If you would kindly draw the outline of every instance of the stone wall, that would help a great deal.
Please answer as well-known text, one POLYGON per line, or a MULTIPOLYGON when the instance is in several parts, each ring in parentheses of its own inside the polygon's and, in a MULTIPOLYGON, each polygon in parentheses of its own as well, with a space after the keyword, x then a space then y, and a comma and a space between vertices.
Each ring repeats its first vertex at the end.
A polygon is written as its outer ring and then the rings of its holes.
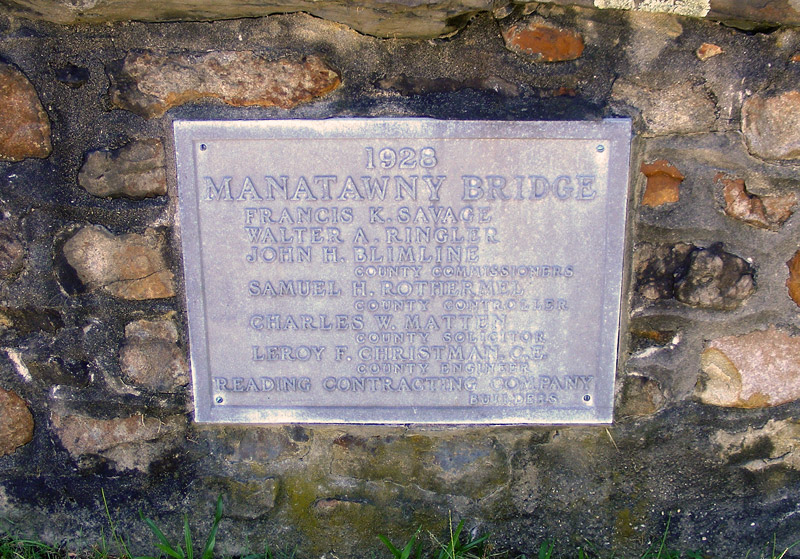
POLYGON ((529 3, 501 5, 463 17, 455 35, 430 38, 375 38, 334 22, 299 13, 211 22, 138 23, 130 21, 66 26, 0 14, 0 530, 76 546, 97 542, 107 526, 102 499, 137 552, 151 539, 137 513, 140 509, 176 535, 185 510, 207 528, 216 494, 226 501, 218 545, 226 554, 296 545, 301 556, 361 557, 378 548, 377 533, 404 540, 420 525, 441 536, 451 514, 477 532, 491 532, 498 547, 532 554, 542 537, 556 538, 564 551, 588 539, 625 557, 662 532, 669 518, 674 543, 719 557, 741 556, 771 542, 786 547, 800 535, 800 327, 800 218, 795 215, 800 187, 800 30, 776 25, 754 30, 678 15, 529 3), (627 289, 624 304, 615 423, 610 427, 448 428, 419 427, 205 426, 193 424, 181 258, 175 235, 175 169, 171 133, 172 119, 313 118, 360 116, 425 116, 444 119, 590 119, 623 115, 634 118, 627 289))

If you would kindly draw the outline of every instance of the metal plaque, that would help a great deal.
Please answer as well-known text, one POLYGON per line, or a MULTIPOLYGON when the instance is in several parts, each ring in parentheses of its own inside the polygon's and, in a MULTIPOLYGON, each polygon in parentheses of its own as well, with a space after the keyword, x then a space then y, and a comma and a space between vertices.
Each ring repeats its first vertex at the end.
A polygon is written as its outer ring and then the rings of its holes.
POLYGON ((459 424, 606 423, 612 420, 629 163, 630 121, 556 122, 439 121, 424 119, 334 119, 277 121, 174 122, 180 215, 196 420, 200 422, 277 423, 426 423, 459 424))

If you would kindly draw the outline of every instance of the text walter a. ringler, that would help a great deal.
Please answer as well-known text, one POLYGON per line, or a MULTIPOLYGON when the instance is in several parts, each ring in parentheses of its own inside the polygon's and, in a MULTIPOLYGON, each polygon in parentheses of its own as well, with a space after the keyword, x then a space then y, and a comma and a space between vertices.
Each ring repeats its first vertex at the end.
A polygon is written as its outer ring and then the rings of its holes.
POLYGON ((238 222, 227 225, 244 247, 240 255, 248 274, 235 287, 248 299, 247 329, 264 340, 247 348, 251 369, 232 375, 213 375, 214 393, 346 393, 381 394, 459 392, 466 406, 558 406, 566 393, 591 393, 593 374, 555 374, 544 368, 552 335, 536 316, 570 313, 571 301, 554 287, 581 277, 581 265, 568 259, 519 261, 513 250, 526 233, 521 219, 506 220, 507 209, 523 217, 547 200, 559 204, 602 204, 595 175, 590 169, 561 174, 445 173, 440 170, 441 150, 428 146, 399 148, 364 145, 360 172, 292 174, 273 170, 243 175, 221 173, 199 177, 200 205, 235 205, 238 222), (506 246, 510 249, 504 261, 485 256, 506 246))

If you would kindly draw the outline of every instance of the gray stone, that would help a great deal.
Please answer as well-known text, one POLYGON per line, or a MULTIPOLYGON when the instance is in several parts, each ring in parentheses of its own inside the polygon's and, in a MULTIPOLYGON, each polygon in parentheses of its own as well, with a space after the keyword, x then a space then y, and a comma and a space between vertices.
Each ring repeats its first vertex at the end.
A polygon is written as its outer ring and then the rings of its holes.
POLYGON ((441 438, 422 435, 362 437, 354 435, 344 435, 333 441, 333 460, 330 471, 334 474, 375 481, 388 481, 403 485, 415 484, 426 490, 465 496, 476 499, 487 495, 508 482, 507 458, 504 452, 494 441, 481 437, 464 436, 441 438), (397 456, 405 457, 398 461, 397 456))
POLYGON ((800 90, 793 90, 775 94, 765 93, 753 95, 745 100, 742 109, 742 129, 748 148, 752 154, 767 160, 795 160, 800 159, 800 103, 800 90))
POLYGON ((719 457, 731 464, 752 472, 762 472, 769 468, 782 467, 795 470, 800 470, 800 422, 794 419, 770 419, 762 427, 749 427, 745 430, 736 432, 719 431, 714 435, 712 440, 719 447, 719 457))
POLYGON ((10 65, 0 62, 0 112, 3 116, 0 120, 0 161, 18 161, 28 158, 47 158, 51 151, 50 126, 49 119, 40 102, 35 89, 28 79, 18 70, 10 65))
POLYGON ((0 278, 8 278, 16 275, 21 271, 25 263, 26 251, 25 247, 19 235, 19 222, 15 219, 7 218, 0 221, 0 278))
POLYGON ((189 383, 189 369, 183 352, 177 345, 178 335, 176 325, 171 319, 163 320, 141 320, 130 323, 125 327, 126 339, 125 344, 120 352, 120 365, 123 372, 133 383, 157 392, 175 392, 189 383))
POLYGON ((103 197, 118 197, 122 196, 134 199, 140 199, 164 195, 167 191, 166 175, 164 163, 164 150, 161 141, 156 139, 134 141, 123 147, 110 151, 101 150, 88 153, 86 160, 78 175, 78 183, 93 195, 103 197))
POLYGON ((214 496, 219 495, 223 496, 223 508, 225 517, 246 520, 254 520, 264 516, 274 509, 278 494, 279 486, 278 479, 270 478, 250 480, 244 480, 220 477, 205 480, 210 494, 214 496))
POLYGON ((116 297, 135 300, 167 298, 174 296, 173 275, 167 266, 163 256, 164 242, 163 236, 151 230, 142 235, 133 233, 117 236, 98 226, 88 226, 81 229, 66 242, 63 248, 64 255, 68 263, 76 272, 81 282, 89 289, 100 289, 116 297))
POLYGON ((34 424, 32 415, 26 403, 15 392, 0 388, 0 457, 12 453, 18 448, 30 442, 33 438, 34 424))
POLYGON ((204 98, 215 98, 234 106, 253 106, 291 108, 331 92, 341 84, 339 75, 317 56, 273 60, 252 51, 216 51, 218 52, 168 55, 145 52, 132 53, 112 65, 109 70, 110 87, 109 94, 113 105, 136 113, 147 118, 159 117, 172 107, 204 98))

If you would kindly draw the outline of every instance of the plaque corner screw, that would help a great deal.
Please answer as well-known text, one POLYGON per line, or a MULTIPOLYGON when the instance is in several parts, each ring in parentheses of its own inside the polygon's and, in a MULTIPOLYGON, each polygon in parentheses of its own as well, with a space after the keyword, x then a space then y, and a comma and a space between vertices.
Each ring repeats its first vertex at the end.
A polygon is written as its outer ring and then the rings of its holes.
POLYGON ((598 152, 602 152, 605 150, 605 146, 602 144, 598 144, 600 145, 597 145, 596 149, 598 152))
POLYGON ((215 398, 215 402, 218 404, 222 404, 223 402, 224 401, 222 396, 218 396, 215 398))
POLYGON ((587 403, 591 401, 591 395, 587 394, 583 396, 583 401, 587 403))
POLYGON ((206 151, 207 149, 207 145, 205 143, 201 143, 203 144, 200 144, 199 149, 202 151, 206 151))

